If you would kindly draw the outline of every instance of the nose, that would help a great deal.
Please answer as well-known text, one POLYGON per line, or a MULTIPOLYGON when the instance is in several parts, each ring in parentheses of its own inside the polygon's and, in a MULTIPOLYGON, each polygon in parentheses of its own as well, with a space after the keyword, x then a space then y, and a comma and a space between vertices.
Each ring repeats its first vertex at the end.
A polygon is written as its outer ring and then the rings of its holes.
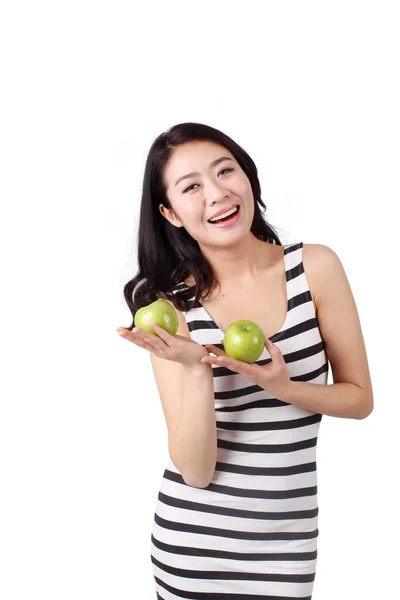
POLYGON ((211 205, 222 200, 228 196, 227 191, 223 184, 216 180, 210 179, 205 185, 205 194, 206 202, 211 205))

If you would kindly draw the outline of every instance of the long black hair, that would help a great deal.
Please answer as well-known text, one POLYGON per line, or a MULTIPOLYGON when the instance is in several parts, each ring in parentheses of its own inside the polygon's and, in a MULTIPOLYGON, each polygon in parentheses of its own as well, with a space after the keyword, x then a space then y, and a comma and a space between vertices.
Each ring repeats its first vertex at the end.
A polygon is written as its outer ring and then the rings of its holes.
POLYGON ((276 232, 264 219, 260 207, 267 208, 261 198, 261 190, 256 165, 246 151, 227 135, 217 129, 204 124, 188 122, 175 125, 155 139, 149 151, 145 166, 138 233, 138 273, 123 287, 124 296, 133 317, 132 323, 128 329, 133 329, 135 315, 137 310, 159 298, 169 299, 179 311, 187 311, 198 305, 203 289, 210 289, 214 279, 212 267, 201 252, 198 242, 183 227, 175 227, 162 215, 159 209, 160 202, 167 208, 171 208, 163 180, 164 167, 176 148, 180 145, 193 140, 210 140, 227 148, 235 158, 249 179, 254 197, 254 217, 250 230, 256 238, 278 245, 282 245, 276 232), (172 289, 187 278, 191 274, 196 282, 192 287, 183 286, 173 294, 172 289))

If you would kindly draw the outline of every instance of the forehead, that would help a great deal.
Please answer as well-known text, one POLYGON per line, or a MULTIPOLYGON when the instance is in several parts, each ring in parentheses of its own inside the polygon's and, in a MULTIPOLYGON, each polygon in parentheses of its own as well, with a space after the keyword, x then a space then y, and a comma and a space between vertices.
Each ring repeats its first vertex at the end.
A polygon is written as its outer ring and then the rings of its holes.
POLYGON ((211 162, 221 156, 226 156, 235 160, 231 152, 224 146, 208 140, 196 140, 181 145, 174 149, 173 153, 167 163, 164 171, 165 179, 168 185, 172 185, 179 176, 192 171, 204 171, 208 169, 211 162))

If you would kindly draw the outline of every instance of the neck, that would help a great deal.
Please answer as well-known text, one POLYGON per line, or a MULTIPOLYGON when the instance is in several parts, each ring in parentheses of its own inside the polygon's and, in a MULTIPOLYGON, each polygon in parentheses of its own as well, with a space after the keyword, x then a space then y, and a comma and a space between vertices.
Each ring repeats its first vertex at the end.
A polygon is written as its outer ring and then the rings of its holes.
POLYGON ((201 251, 210 264, 213 270, 214 277, 220 284, 223 289, 234 288, 238 286, 250 286, 262 275, 278 261, 283 249, 275 244, 264 242, 251 235, 236 244, 232 247, 205 247, 201 246, 201 251))

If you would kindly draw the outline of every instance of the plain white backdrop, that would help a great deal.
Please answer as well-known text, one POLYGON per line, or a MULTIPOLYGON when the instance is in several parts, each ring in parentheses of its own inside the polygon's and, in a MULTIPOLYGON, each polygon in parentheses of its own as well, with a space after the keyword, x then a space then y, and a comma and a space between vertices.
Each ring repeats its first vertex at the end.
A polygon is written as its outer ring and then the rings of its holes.
POLYGON ((338 254, 347 273, 360 315, 374 389, 375 411, 364 421, 323 416, 317 449, 319 480, 319 554, 313 600, 370 600, 398 594, 398 537, 399 422, 398 225, 394 212, 400 201, 399 36, 398 2, 339 1, 153 2, 102 1, 24 2, 3 3, 0 14, 1 95, 1 170, 2 358, 0 432, 0 591, 1 600, 155 600, 150 555, 150 534, 159 485, 168 458, 166 427, 147 352, 117 336, 116 327, 131 325, 131 315, 122 296, 123 285, 136 274, 136 241, 145 159, 154 137, 176 123, 195 120, 221 129, 245 148, 257 165, 269 222, 276 227, 283 243, 300 242, 326 244, 338 254))

